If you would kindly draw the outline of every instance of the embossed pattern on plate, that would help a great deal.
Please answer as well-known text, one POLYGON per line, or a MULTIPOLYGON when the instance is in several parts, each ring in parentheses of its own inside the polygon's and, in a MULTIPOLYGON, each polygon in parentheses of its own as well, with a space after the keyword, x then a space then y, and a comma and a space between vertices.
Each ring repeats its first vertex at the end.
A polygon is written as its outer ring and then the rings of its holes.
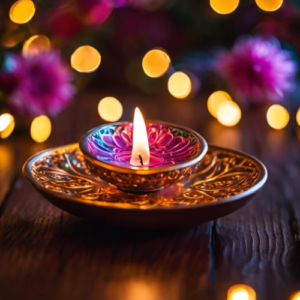
POLYGON ((73 198, 78 201, 91 201, 98 205, 102 203, 108 204, 124 204, 147 208, 158 207, 187 206, 209 203, 220 201, 242 193, 253 187, 258 181, 262 171, 261 166, 258 166, 257 162, 249 156, 229 150, 209 146, 209 150, 202 160, 197 172, 188 178, 182 181, 172 185, 160 191, 152 193, 138 194, 127 193, 119 190, 114 186, 91 174, 86 167, 83 156, 77 144, 68 146, 54 149, 38 155, 32 162, 31 167, 31 175, 38 184, 47 190, 47 192, 63 198, 65 196, 73 198))

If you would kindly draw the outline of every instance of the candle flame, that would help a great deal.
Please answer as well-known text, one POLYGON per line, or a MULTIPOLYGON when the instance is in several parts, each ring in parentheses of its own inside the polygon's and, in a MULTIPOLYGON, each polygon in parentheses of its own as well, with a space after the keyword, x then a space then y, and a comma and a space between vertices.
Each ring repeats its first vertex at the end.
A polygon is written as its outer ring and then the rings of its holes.
POLYGON ((133 126, 133 145, 132 154, 130 162, 131 165, 138 166, 144 166, 149 164, 150 158, 150 154, 149 145, 146 127, 143 117, 138 107, 135 110, 133 126))

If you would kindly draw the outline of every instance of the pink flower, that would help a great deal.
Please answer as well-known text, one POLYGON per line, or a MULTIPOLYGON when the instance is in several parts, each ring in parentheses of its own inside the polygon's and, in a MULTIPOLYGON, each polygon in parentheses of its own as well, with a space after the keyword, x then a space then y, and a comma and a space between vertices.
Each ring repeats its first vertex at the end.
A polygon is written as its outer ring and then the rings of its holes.
POLYGON ((112 12, 115 4, 113 0, 76 0, 77 5, 80 12, 84 14, 87 24, 92 25, 100 25, 104 23, 108 18, 112 12))
POLYGON ((274 39, 267 40, 257 37, 246 37, 238 40, 231 51, 220 53, 215 63, 215 69, 228 83, 233 93, 237 96, 239 100, 245 101, 246 100, 255 102, 266 101, 277 101, 283 99, 285 92, 291 91, 294 86, 294 78, 297 72, 297 64, 292 58, 290 52, 282 49, 278 41, 274 39))
POLYGON ((72 75, 66 63, 61 58, 58 52, 52 50, 48 52, 33 56, 28 57, 12 56, 8 59, 15 61, 11 62, 6 69, 7 73, 16 78, 16 84, 9 97, 9 107, 19 115, 29 115, 34 116, 44 114, 55 116, 69 104, 75 92, 75 88, 71 83, 72 75))

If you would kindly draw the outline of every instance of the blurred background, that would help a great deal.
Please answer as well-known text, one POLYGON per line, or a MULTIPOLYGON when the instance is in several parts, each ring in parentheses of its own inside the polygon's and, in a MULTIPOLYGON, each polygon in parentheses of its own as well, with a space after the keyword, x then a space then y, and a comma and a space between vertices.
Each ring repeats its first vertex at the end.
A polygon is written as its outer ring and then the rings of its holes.
MULTIPOLYGON (((244 115, 259 106, 265 106, 265 122, 272 128, 281 130, 291 123, 300 123, 299 98, 297 90, 298 58, 300 47, 299 30, 300 22, 300 2, 296 0, 105 0, 20 0, 15 2, 3 0, 0 7, 1 18, 0 89, 0 138, 5 139, 17 132, 30 136, 37 143, 45 142, 51 134, 53 121, 63 110, 67 110, 77 96, 94 90, 94 109, 99 115, 99 123, 116 121, 122 118, 130 120, 133 113, 130 96, 121 98, 124 91, 149 99, 168 99, 168 111, 180 101, 196 102, 223 126, 228 127, 236 126, 244 115), (123 116, 124 108, 129 107, 132 113, 123 116)), ((86 114, 91 110, 90 105, 80 104, 86 114)), ((158 119, 159 113, 149 116, 158 119)), ((79 101, 87 101, 81 97, 79 101)))
POLYGON ((1 272, 6 279, 3 285, 4 293, 19 294, 31 287, 33 277, 42 283, 32 289, 46 296, 45 291, 57 298, 57 286, 63 295, 97 295, 106 291, 109 298, 165 299, 174 294, 174 299, 190 298, 225 299, 228 290, 228 300, 246 299, 255 300, 255 291, 260 299, 283 299, 300 300, 299 271, 299 242, 297 221, 299 217, 299 183, 300 98, 299 69, 300 41, 300 0, 18 0, 0 0, 0 198, 2 227, 4 259, 8 266, 1 272), (202 134, 209 144, 242 150, 258 157, 267 166, 270 176, 261 196, 244 210, 195 231, 167 237, 138 239, 117 236, 118 242, 105 231, 104 237, 97 229, 93 231, 44 203, 18 173, 28 157, 46 148, 77 142, 86 131, 105 122, 132 121, 135 106, 140 108, 146 120, 161 120, 187 126, 202 134), (112 261, 103 265, 100 259, 112 252, 112 261), (69 255, 77 261, 70 270, 69 255), (68 258, 66 266, 62 265, 61 257, 68 258), (254 287, 235 285, 241 281, 254 287), (112 251, 110 247, 120 247, 120 252, 112 251), (44 261, 45 268, 36 267, 44 261), (39 255, 45 252, 45 260, 39 255), (62 286, 67 283, 71 290, 62 286), (86 261, 87 270, 82 267, 86 261))

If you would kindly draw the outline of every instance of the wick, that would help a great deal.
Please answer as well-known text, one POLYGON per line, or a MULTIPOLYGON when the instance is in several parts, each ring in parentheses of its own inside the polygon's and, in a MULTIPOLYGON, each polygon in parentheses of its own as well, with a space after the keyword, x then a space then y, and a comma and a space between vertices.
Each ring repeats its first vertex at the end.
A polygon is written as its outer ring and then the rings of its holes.
POLYGON ((140 160, 141 165, 145 165, 143 163, 143 161, 142 157, 140 153, 138 153, 138 156, 140 160))

